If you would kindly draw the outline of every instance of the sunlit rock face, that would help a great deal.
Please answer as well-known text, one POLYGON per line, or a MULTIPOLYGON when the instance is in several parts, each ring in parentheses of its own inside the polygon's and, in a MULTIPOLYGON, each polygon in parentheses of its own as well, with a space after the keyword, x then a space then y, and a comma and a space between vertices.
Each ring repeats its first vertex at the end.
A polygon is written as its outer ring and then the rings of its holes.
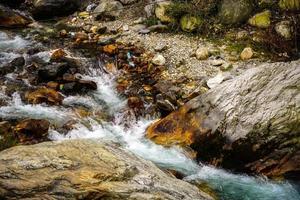
POLYGON ((197 187, 168 175, 160 170, 152 163, 137 157, 121 148, 117 144, 99 142, 92 140, 70 140, 68 141, 43 143, 31 146, 21 146, 12 148, 1 152, 0 157, 0 182, 1 186, 0 195, 1 198, 35 198, 84 199, 168 199, 205 200, 212 199, 209 195, 200 191, 197 187))
POLYGON ((299 157, 299 143, 300 123, 299 119, 300 107, 300 95, 298 86, 300 83, 300 74, 299 61, 288 63, 267 64, 246 71, 241 75, 231 80, 225 82, 219 86, 211 90, 206 94, 197 97, 189 102, 178 111, 173 112, 168 116, 149 127, 147 133, 148 137, 158 144, 169 145, 177 144, 185 146, 190 146, 198 152, 198 158, 217 165, 221 165, 228 168, 246 171, 261 173, 271 176, 279 176, 284 175, 296 178, 300 168, 299 157))

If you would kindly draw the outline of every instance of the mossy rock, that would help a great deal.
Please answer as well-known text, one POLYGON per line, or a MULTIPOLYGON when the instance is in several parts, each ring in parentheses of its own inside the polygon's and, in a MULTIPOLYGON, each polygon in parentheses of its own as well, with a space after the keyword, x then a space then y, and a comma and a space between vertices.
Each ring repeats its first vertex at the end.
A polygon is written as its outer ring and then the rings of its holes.
POLYGON ((160 3, 159 3, 155 9, 155 14, 158 19, 162 22, 165 23, 174 23, 176 21, 170 14, 169 16, 167 12, 168 8, 173 4, 170 2, 162 2, 160 3))
POLYGON ((220 21, 224 24, 238 24, 247 21, 252 13, 254 7, 253 4, 252 0, 223 0, 219 10, 219 17, 220 21))
POLYGON ((258 6, 261 8, 272 8, 276 2, 275 2, 272 0, 258 0, 258 6))
POLYGON ((252 26, 260 28, 268 28, 271 24, 271 12, 268 10, 265 11, 260 13, 259 13, 255 15, 251 18, 248 21, 248 23, 252 26))
POLYGON ((198 16, 185 15, 181 18, 180 23, 180 25, 182 30, 188 32, 192 32, 196 30, 203 24, 203 20, 198 16))
POLYGON ((279 7, 283 10, 300 10, 300 1, 298 0, 280 0, 279 3, 279 7))

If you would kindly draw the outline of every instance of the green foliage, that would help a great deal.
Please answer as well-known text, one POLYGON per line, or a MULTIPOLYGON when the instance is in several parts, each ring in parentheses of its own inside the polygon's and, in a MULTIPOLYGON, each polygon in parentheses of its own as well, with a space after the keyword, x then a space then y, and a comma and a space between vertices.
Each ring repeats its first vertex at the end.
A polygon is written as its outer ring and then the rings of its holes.
POLYGON ((146 26, 147 24, 148 28, 150 26, 157 25, 159 20, 154 16, 150 16, 152 17, 147 18, 144 23, 145 23, 146 26))

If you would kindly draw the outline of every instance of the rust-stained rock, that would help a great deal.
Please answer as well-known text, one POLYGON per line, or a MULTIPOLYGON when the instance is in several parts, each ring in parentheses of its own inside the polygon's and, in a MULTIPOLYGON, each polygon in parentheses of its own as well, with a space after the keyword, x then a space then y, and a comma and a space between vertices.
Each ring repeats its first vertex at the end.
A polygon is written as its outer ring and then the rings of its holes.
POLYGON ((116 74, 118 70, 114 63, 107 63, 105 66, 105 70, 107 73, 116 74))
POLYGON ((175 144, 192 147, 197 153, 198 159, 212 164, 239 171, 258 173, 273 177, 278 176, 282 176, 299 180, 300 166, 299 151, 300 153, 300 142, 299 138, 300 128, 300 94, 299 90, 300 80, 300 74, 299 61, 287 63, 269 63, 247 70, 239 76, 225 82, 188 102, 183 107, 150 126, 147 131, 147 137, 160 144, 169 146, 175 144))
POLYGON ((103 47, 103 52, 109 54, 113 55, 114 54, 117 52, 118 48, 118 46, 114 44, 110 44, 108 45, 107 45, 103 47))
POLYGON ((31 142, 34 140, 39 140, 43 139, 47 136, 50 124, 47 120, 27 119, 22 121, 15 127, 15 131, 21 143, 22 142, 27 142, 27 141, 31 142))
POLYGON ((57 49, 53 51, 50 58, 52 62, 53 61, 57 61, 62 60, 66 55, 67 57, 67 53, 62 49, 57 49))
POLYGON ((64 98, 60 93, 55 90, 47 88, 40 88, 35 91, 26 93, 25 97, 29 103, 35 104, 46 103, 52 105, 60 105, 62 102, 64 98))
POLYGON ((155 142, 155 143, 167 146, 178 145, 184 147, 188 147, 196 142, 201 139, 201 134, 205 134, 209 131, 201 125, 202 121, 202 117, 197 115, 192 112, 189 112, 191 108, 183 107, 178 110, 172 113, 163 119, 156 122, 150 126, 147 130, 147 137, 155 142))
POLYGON ((31 23, 32 23, 32 19, 24 15, 19 12, 15 11, 0 5, 0 27, 12 28, 19 27, 24 27, 31 23))

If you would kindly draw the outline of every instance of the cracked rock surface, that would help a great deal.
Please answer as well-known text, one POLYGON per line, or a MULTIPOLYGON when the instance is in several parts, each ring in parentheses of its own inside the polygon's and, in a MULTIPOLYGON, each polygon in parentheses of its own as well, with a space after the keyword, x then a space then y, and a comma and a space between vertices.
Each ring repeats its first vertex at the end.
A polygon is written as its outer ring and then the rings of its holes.
POLYGON ((130 153, 128 153, 116 144, 100 142, 95 140, 70 140, 61 142, 47 142, 29 146, 19 146, 0 152, 0 198, 11 199, 119 199, 184 199, 188 200, 201 199, 212 199, 211 197, 200 191, 197 187, 168 175, 159 169, 152 163, 137 157, 130 153))
POLYGON ((261 173, 270 176, 283 176, 299 179, 300 163, 300 114, 300 72, 299 61, 287 63, 267 63, 244 71, 241 75, 226 81, 208 92, 193 99, 180 109, 172 113, 165 118, 157 122, 148 128, 148 137, 161 144, 170 145, 178 143, 184 146, 188 145, 198 152, 198 158, 215 165, 220 165, 227 168, 250 172, 261 173), (181 139, 185 137, 189 139, 181 139))

